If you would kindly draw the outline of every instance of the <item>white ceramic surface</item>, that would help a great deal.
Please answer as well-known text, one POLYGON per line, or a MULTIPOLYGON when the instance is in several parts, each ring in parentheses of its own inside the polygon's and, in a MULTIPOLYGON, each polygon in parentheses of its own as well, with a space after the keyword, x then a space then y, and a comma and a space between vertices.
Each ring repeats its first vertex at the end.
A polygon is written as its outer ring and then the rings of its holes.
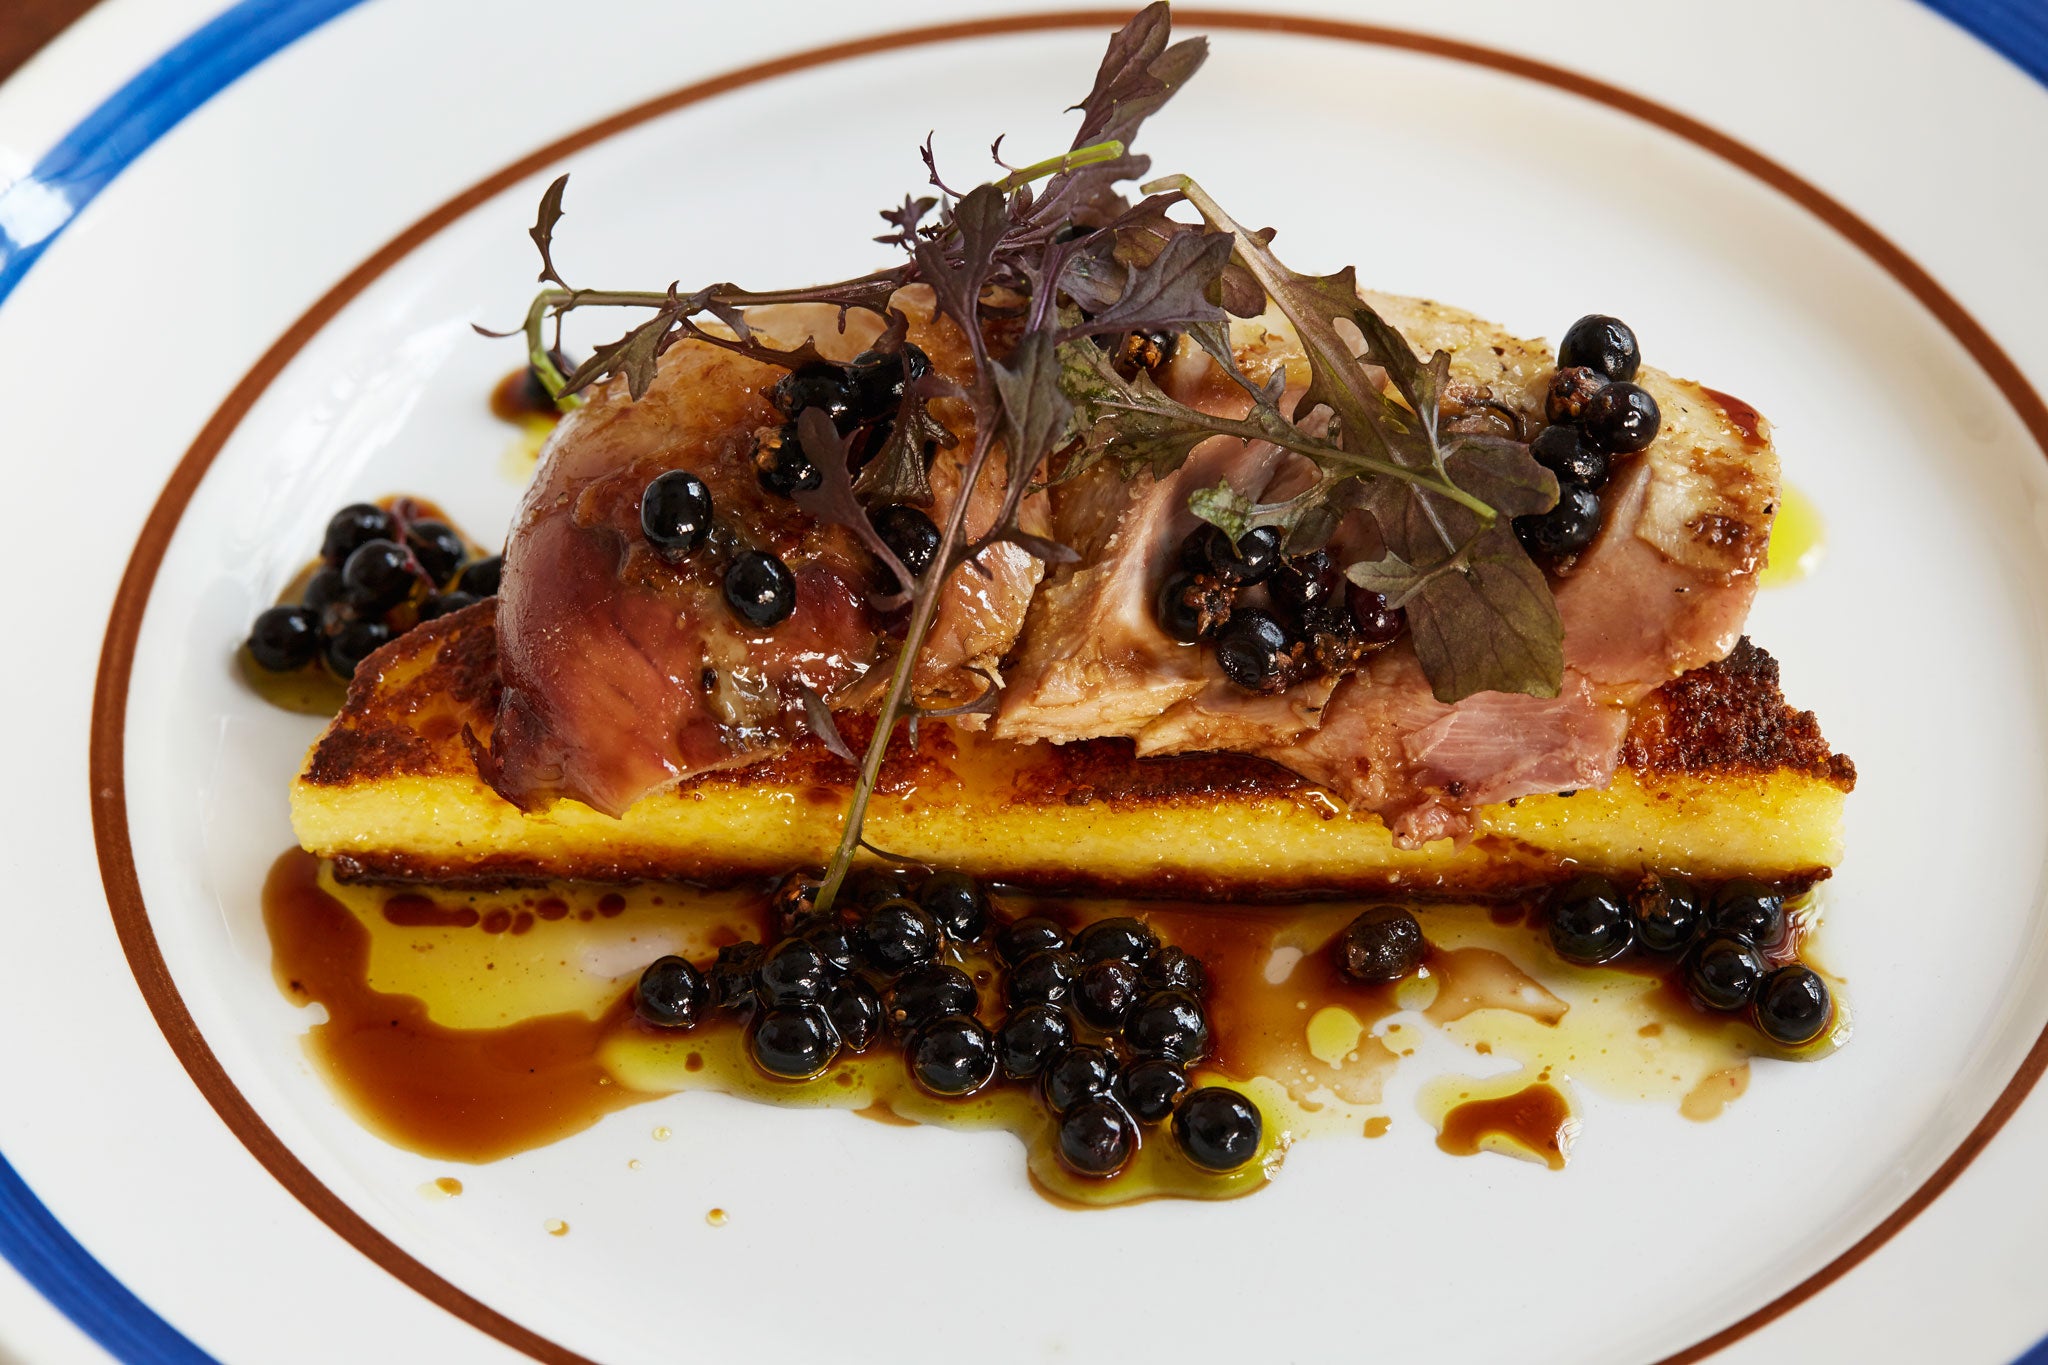
MULTIPOLYGON (((389 1148, 353 1125, 302 1060, 299 1019, 272 985, 255 888, 288 835, 282 785, 317 726, 268 709, 237 682, 225 653, 344 500, 403 488, 433 496, 488 539, 517 498, 479 396, 517 357, 468 329, 517 317, 529 289, 532 200, 558 168, 575 172, 558 258, 573 277, 624 283, 828 277, 867 267, 873 210, 921 179, 914 146, 934 126, 943 165, 969 178, 998 131, 1013 151, 1061 146, 1104 34, 1083 30, 922 47, 780 78, 664 117, 567 159, 457 221, 365 291, 294 359, 225 446, 171 543, 140 638, 127 729, 129 814, 142 890, 173 981, 240 1092, 330 1190, 437 1274, 532 1329, 592 1358, 1181 1358, 1643 1360, 1689 1346, 1813 1272, 1891 1212, 1978 1123, 2048 1020, 2047 765, 2048 462, 1970 358, 1892 279, 1805 210, 1692 145, 1579 97, 1441 58, 1293 36, 1218 31, 1210 65, 1140 141, 1159 167, 1191 171, 1242 219, 1279 224, 1286 259, 1457 302, 1535 335, 1596 307, 1629 318, 1654 363, 1745 397, 1773 419, 1789 479, 1819 503, 1830 529, 1821 573, 1760 600, 1751 628, 1861 772, 1824 950, 1858 1006, 1854 1044, 1823 1066, 1760 1065, 1749 1095, 1713 1125, 1594 1097, 1569 1171, 1441 1155, 1406 1096, 1429 1068, 1404 1068, 1386 1141, 1301 1145, 1273 1190, 1228 1206, 1161 1204, 1077 1217, 1029 1192, 1015 1142, 690 1096, 628 1110, 561 1145, 461 1174, 463 1199, 429 1204, 416 1187, 451 1168, 389 1148), (994 1288, 1036 1283, 1040 1311, 1018 1323, 994 1288)), ((0 555, 18 653, 1 680, 18 768, 0 802, 17 929, 0 971, 0 1020, 21 1040, 1 1061, 0 1147, 95 1254, 193 1339, 225 1360, 399 1357, 481 1361, 509 1354, 364 1261, 257 1168, 185 1078, 136 994, 100 900, 85 800, 84 719, 106 606, 130 538, 174 460, 244 368, 328 285, 435 202, 560 133, 692 77, 834 37, 928 20, 907 4, 693 15, 622 3, 568 38, 539 5, 485 25, 452 1, 354 10, 209 104, 119 180, 0 310, 0 354, 26 508, 0 555)), ((1394 5, 1346 10, 1574 65, 1696 114, 1817 181, 1906 247, 2048 388, 2048 349, 2028 326, 2048 302, 2048 264, 2021 228, 2048 213, 2048 186, 1991 164, 2048 165, 2048 98, 1935 18, 1899 3, 1871 6, 1846 44, 1822 10, 1735 5, 1712 27, 1666 6, 1633 15, 1629 42, 1503 4, 1470 6, 1464 22, 1394 5), (1883 97, 1903 73, 1930 98, 1907 117, 1883 97), (1951 135, 1996 120, 1996 150, 1951 135)), ((2048 1271, 2044 1181, 2020 1149, 2048 1129, 2038 1098, 1956 1190, 1870 1263, 1728 1354, 1768 1358, 1817 1341, 1857 1359, 1918 1359, 1928 1331, 1960 1360, 2004 1360, 2048 1326, 2048 1313, 1997 1291, 2048 1271)), ((0 129, 26 125, 54 96, 28 82, 0 92, 0 129)), ((31 69, 94 59, 88 33, 31 69)))

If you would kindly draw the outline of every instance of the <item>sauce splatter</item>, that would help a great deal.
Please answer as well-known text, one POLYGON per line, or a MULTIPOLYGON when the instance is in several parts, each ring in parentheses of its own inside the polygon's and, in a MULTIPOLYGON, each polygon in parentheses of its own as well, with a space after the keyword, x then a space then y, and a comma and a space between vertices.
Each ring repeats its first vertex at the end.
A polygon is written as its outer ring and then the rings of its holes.
POLYGON ((1557 1171, 1564 1170, 1578 1125, 1568 1100, 1554 1085, 1539 1081, 1503 1095, 1470 1099, 1453 1106, 1445 1116, 1436 1144, 1442 1151, 1467 1157, 1484 1150, 1505 1151, 1512 1155, 1526 1155, 1557 1171))
MULTIPOLYGON (((892 1044, 841 1057, 819 1078, 798 1084, 769 1078, 751 1062, 742 1018, 716 1012, 685 1033, 651 1028, 632 1015, 631 988, 646 962, 672 951, 702 962, 719 946, 769 934, 764 889, 711 892, 558 885, 536 890, 393 892, 342 884, 310 856, 293 850, 275 864, 264 897, 278 983, 291 1000, 324 1005, 327 1018, 309 1029, 305 1046, 349 1110, 389 1142, 442 1159, 482 1162, 563 1138, 619 1108, 686 1091, 710 1091, 788 1106, 841 1108, 873 1121, 1006 1129, 1021 1140, 1032 1185, 1060 1205, 1098 1205, 1161 1197, 1231 1198, 1264 1187, 1295 1139, 1326 1134, 1380 1137, 1392 1128, 1381 1098, 1387 1077, 1431 1034, 1511 1067, 1501 1078, 1426 1081, 1423 1106, 1446 1150, 1498 1150, 1561 1165, 1577 1123, 1560 1075, 1606 1092, 1679 1102, 1765 1048, 1745 1025, 1703 1016, 1659 976, 1559 964, 1526 922, 1503 923, 1484 907, 1418 906, 1430 947, 1423 970, 1394 986, 1363 986, 1341 976, 1329 947, 1358 908, 1341 904, 1264 907, 1000 899, 1003 916, 1046 913, 1073 929, 1100 916, 1132 914, 1205 965, 1212 1049, 1190 1078, 1239 1088, 1259 1106, 1267 1129, 1257 1158, 1225 1177, 1194 1168, 1160 1127, 1145 1128, 1133 1163, 1112 1181, 1080 1179, 1057 1161, 1054 1126, 1030 1086, 1000 1080, 966 1101, 934 1099, 914 1084, 892 1044)), ((981 991, 979 1014, 991 1024, 1001 1019, 1001 973, 989 953, 972 946, 946 951, 981 991)), ((672 1136, 667 1123, 650 1127, 656 1142, 672 1136)))
POLYGON ((1685 1118, 1698 1122, 1710 1121, 1720 1116, 1728 1106, 1746 1092, 1750 1077, 1750 1067, 1746 1060, 1737 1065, 1719 1070, 1702 1079, 1680 1102, 1679 1111, 1685 1118))

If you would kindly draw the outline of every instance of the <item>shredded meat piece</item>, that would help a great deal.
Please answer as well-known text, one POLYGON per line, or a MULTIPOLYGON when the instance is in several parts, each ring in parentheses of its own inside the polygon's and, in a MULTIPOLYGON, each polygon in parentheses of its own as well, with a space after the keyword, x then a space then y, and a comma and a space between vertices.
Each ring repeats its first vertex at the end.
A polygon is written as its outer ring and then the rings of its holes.
MULTIPOLYGON (((1647 452, 1622 462, 1604 495, 1603 530, 1554 585, 1565 632, 1565 676, 1557 698, 1484 693, 1448 705, 1435 699, 1411 648, 1403 641, 1333 688, 1326 677, 1276 698, 1250 696, 1203 669, 1208 653, 1169 641, 1151 620, 1151 597, 1195 519, 1184 510, 1188 492, 1223 477, 1252 495, 1286 475, 1255 447, 1211 441, 1172 479, 1125 483, 1121 504, 1100 485, 1079 492, 1075 521, 1114 510, 1116 530, 1047 582, 1028 619, 1019 666, 995 727, 999 735, 1059 742, 1110 735, 1134 737, 1140 754, 1227 750, 1261 755, 1329 787, 1353 806, 1382 814, 1405 845, 1468 834, 1476 806, 1546 791, 1605 786, 1616 766, 1631 707, 1662 683, 1729 653, 1747 616, 1777 494, 1777 463, 1765 427, 1747 407, 1647 369, 1638 378, 1664 411, 1660 435, 1647 452)), ((1533 433, 1555 363, 1547 348, 1433 302, 1370 294, 1365 297, 1422 352, 1450 351, 1453 389, 1533 433)), ((1306 379, 1299 351, 1284 323, 1269 316, 1233 332, 1240 367, 1257 380, 1286 365, 1293 385, 1306 379)), ((1166 381, 1183 402, 1241 411, 1243 398, 1183 346, 1166 381)), ((1377 553, 1354 518, 1339 534, 1337 548, 1346 562, 1377 553)))
MULTIPOLYGON (((848 529, 816 520, 760 487, 753 459, 755 432, 783 421, 765 396, 783 371, 704 343, 683 342, 664 355, 654 386, 637 402, 614 380, 564 421, 550 441, 507 543, 498 622, 504 690, 484 768, 495 789, 524 808, 567 796, 616 816, 647 792, 692 775, 760 760, 803 733, 802 691, 834 699, 856 689, 887 652, 886 625, 870 605, 879 570, 848 529), (675 564, 654 552, 639 529, 639 497, 651 478, 669 469, 690 469, 711 487, 717 530, 698 552, 675 564), (722 600, 722 566, 739 547, 767 550, 787 564, 797 585, 791 617, 766 630, 746 626, 722 600)), ((1041 570, 1037 559, 1006 543, 983 552, 982 567, 956 569, 917 668, 919 695, 943 702, 977 696, 1014 640, 1041 570)), ((846 360, 872 342, 881 325, 871 314, 851 313, 841 333, 834 308, 801 305, 753 311, 748 321, 777 345, 793 346, 809 334, 829 358, 846 360)), ((936 370, 960 380, 972 370, 965 342, 947 321, 934 319, 928 290, 897 295, 912 323, 909 339, 929 353, 936 370)), ((973 444, 963 405, 942 400, 933 413, 964 438, 933 464, 934 518, 943 522, 959 492, 961 462, 973 444)), ((968 511, 970 535, 993 525, 1004 473, 998 457, 968 511)), ((1026 530, 1046 529, 1043 497, 1026 509, 1026 530)))

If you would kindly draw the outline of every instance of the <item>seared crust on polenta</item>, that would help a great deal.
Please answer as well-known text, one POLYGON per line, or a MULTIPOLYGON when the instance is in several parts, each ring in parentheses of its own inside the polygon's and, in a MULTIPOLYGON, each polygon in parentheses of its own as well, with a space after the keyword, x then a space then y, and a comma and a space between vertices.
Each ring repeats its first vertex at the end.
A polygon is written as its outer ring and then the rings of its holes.
MULTIPOLYGON (((899 752, 885 765, 866 826, 872 845, 991 879, 1050 889, 1283 901, 1327 893, 1513 894, 1591 869, 1626 874, 1650 868, 1714 877, 1745 875, 1797 881, 1823 878, 1838 855, 1841 798, 1854 786, 1853 765, 1829 751, 1811 715, 1785 706, 1771 657, 1745 642, 1725 661, 1684 674, 1637 707, 1619 772, 1608 790, 1539 796, 1482 808, 1474 839, 1399 849, 1377 816, 1350 813, 1311 782, 1254 756, 1215 754, 1139 760, 1126 739, 1020 747, 930 725, 919 753, 899 752)), ((418 628, 356 675, 345 708, 314 747, 292 789, 293 819, 302 844, 353 878, 476 884, 562 879, 727 881, 825 862, 837 837, 854 776, 852 766, 808 740, 763 763, 698 776, 638 802, 617 821, 569 800, 523 814, 481 781, 473 753, 487 743, 498 692, 493 604, 486 602, 418 628)), ((861 744, 863 721, 843 717, 850 742, 861 744)))

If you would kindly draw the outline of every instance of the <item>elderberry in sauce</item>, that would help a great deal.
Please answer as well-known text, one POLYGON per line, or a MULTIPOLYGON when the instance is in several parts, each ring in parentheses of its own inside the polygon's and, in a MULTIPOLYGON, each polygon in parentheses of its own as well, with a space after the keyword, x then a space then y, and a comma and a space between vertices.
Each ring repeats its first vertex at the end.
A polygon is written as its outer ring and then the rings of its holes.
MULTIPOLYGON (((1737 1018, 1710 1016, 1689 1001, 1672 965, 1631 959, 1600 968, 1573 968, 1549 955, 1540 914, 1501 915, 1477 906, 1415 906, 1427 947, 1411 976, 1375 986, 1346 976, 1336 946, 1360 904, 1239 907, 1156 902, 1072 903, 994 893, 988 897, 988 933, 967 944, 942 935, 935 961, 977 984, 971 1015, 993 1034, 1005 1022, 1006 926, 1040 916, 1033 940, 1080 942, 1107 960, 1110 938, 1151 960, 1170 952, 1201 963, 1201 974, 1180 973, 1207 1027, 1206 1049, 1184 1068, 1189 1089, 1220 1085, 1241 1094, 1261 1115, 1259 1150, 1226 1174, 1203 1170, 1177 1148, 1169 1123, 1134 1114, 1136 1146, 1114 1176, 1087 1177, 1061 1157, 1061 1131, 1033 1076, 1011 1076, 999 1064, 970 1095, 949 1099, 918 1083, 886 1021, 863 1053, 846 1046, 817 1078, 792 1082, 767 1075, 748 1054, 749 1011, 704 1009, 690 1028, 656 1027, 634 1016, 633 990, 645 965, 672 953, 705 968, 723 946, 779 941, 770 885, 724 891, 575 885, 469 892, 344 885, 311 856, 293 850, 274 865, 263 900, 278 983, 290 999, 326 1009, 307 1035, 308 1052, 354 1114, 384 1139, 441 1160, 485 1161, 565 1138, 619 1108, 700 1089, 793 1106, 846 1108, 872 1118, 1013 1131, 1023 1142, 1032 1183, 1054 1202, 1099 1205, 1162 1196, 1221 1198, 1253 1192, 1273 1177, 1289 1144, 1302 1138, 1388 1131, 1383 1085, 1426 1029, 1523 1068, 1481 1081, 1452 1076, 1426 1083, 1420 1104, 1447 1152, 1499 1151, 1562 1165, 1577 1121, 1571 1086, 1664 1100, 1698 1118, 1741 1093, 1727 1082, 1753 1054, 1820 1056, 1847 1032, 1845 1008, 1828 1036, 1800 1050, 1778 1049, 1737 1018), (1125 921, 1084 936, 1090 923, 1125 921)), ((1805 933, 1795 898, 1792 931, 1773 957, 1796 955, 1805 933)), ((1073 1043, 1116 1042, 1074 1014, 1073 1043)), ((668 1124, 694 1121, 686 1100, 663 1112, 668 1124)))

